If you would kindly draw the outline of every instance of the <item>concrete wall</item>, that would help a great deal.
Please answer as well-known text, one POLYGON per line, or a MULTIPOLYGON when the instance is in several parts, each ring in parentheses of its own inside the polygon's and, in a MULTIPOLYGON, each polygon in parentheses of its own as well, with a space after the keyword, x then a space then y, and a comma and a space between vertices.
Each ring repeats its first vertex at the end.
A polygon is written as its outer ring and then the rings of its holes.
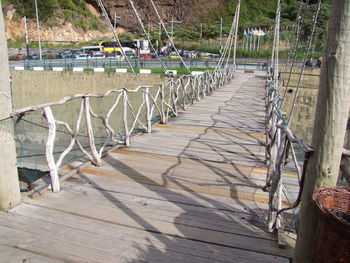
MULTIPOLYGON (((320 70, 319 68, 306 68, 296 99, 295 106, 291 117, 290 126, 295 135, 299 138, 304 140, 310 144, 311 143, 315 113, 316 108, 318 91, 320 70)), ((288 116, 291 109, 294 97, 296 92, 296 88, 301 68, 297 67, 293 70, 286 94, 285 100, 282 106, 282 109, 288 116)), ((284 70, 280 73, 282 87, 281 88, 281 97, 284 94, 288 80, 290 68, 284 70)))
MULTIPOLYGON (((80 72, 64 71, 60 72, 46 71, 17 71, 11 70, 13 107, 17 109, 49 102, 57 101, 67 96, 75 94, 94 93, 104 93, 109 90, 116 89, 120 89, 124 87, 131 89, 135 88, 137 85, 133 74, 129 73, 89 72, 80 72)), ((158 85, 163 82, 167 81, 167 77, 156 74, 139 74, 139 77, 142 84, 147 85, 158 85)))

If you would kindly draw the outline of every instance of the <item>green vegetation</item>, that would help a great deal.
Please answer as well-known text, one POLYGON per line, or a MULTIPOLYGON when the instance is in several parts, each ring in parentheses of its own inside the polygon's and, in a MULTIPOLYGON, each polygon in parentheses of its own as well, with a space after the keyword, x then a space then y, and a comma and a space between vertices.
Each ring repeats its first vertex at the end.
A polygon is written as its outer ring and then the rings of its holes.
MULTIPOLYGON (((175 28, 174 36, 177 41, 177 48, 182 49, 213 53, 219 53, 220 49, 218 44, 218 40, 220 35, 220 24, 215 22, 223 18, 223 36, 225 40, 229 32, 232 20, 238 0, 220 0, 217 9, 202 17, 198 17, 198 21, 194 24, 177 24, 175 28), (208 40, 214 40, 215 44, 210 44, 208 40)), ((105 28, 93 14, 87 9, 86 4, 92 2, 89 0, 37 0, 41 19, 42 22, 48 26, 61 25, 70 22, 74 25, 84 30, 105 28)), ((268 33, 261 40, 261 51, 249 52, 238 49, 238 57, 268 57, 271 53, 270 48, 273 38, 273 33, 276 5, 276 0, 243 0, 241 6, 239 29, 238 31, 240 40, 242 40, 244 28, 250 27, 263 28, 268 33)), ((300 4, 300 0, 282 0, 282 19, 281 30, 282 50, 287 49, 290 41, 293 37, 295 22, 300 4)), ((313 56, 320 56, 327 28, 327 22, 329 17, 331 6, 331 0, 323 0, 315 34, 313 49, 312 47, 313 56)), ((21 17, 25 15, 29 18, 35 20, 35 11, 34 0, 3 0, 2 3, 12 4, 15 8, 17 16, 21 17)), ((310 0, 310 5, 306 11, 306 15, 305 24, 302 28, 301 35, 301 46, 305 47, 312 25, 313 15, 317 5, 318 0, 310 0)), ((82 43, 42 43, 46 47, 77 48, 87 45, 94 45, 98 43, 102 40, 111 40, 110 36, 103 39, 97 39, 82 43)), ((122 42, 127 42, 139 37, 131 32, 125 32, 119 35, 122 42)), ((17 40, 10 40, 8 43, 9 47, 25 47, 24 39, 17 40)), ((156 47, 156 41, 159 40, 159 29, 150 31, 152 41, 156 47)), ((162 31, 160 46, 165 45, 168 41, 167 37, 163 29, 162 31)), ((281 57, 287 56, 287 51, 281 51, 281 57)), ((37 43, 31 43, 29 47, 36 47, 37 43)), ((198 4, 203 3, 199 0, 192 0, 198 4)), ((297 55, 302 57, 302 51, 297 55)), ((135 28, 134 32, 141 29, 135 28)), ((170 32, 170 25, 168 24, 168 29, 170 32)))
MULTIPOLYGON (((74 25, 85 30, 92 29, 96 30, 101 27, 100 23, 96 17, 87 9, 85 0, 37 0, 38 4, 40 19, 42 23, 48 26, 52 26, 61 25, 70 22, 74 25)), ((16 11, 16 15, 20 17, 26 16, 30 19, 36 20, 34 0, 5 0, 4 3, 12 4, 16 11)))

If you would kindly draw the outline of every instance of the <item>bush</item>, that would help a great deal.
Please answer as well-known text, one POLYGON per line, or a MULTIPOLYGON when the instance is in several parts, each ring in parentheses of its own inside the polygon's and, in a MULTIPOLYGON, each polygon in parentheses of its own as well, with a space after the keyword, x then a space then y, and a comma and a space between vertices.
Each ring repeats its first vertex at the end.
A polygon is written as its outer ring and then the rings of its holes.
POLYGON ((10 56, 9 59, 11 61, 17 61, 21 60, 21 58, 15 55, 14 56, 10 56))

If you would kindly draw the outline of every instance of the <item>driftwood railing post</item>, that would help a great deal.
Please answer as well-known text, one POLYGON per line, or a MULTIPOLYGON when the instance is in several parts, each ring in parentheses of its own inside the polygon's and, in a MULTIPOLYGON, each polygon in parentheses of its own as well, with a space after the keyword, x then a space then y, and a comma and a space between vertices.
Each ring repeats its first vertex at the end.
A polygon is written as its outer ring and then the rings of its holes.
POLYGON ((146 113, 147 129, 147 133, 151 133, 152 128, 151 117, 151 111, 149 99, 149 88, 144 88, 143 90, 143 94, 146 106, 146 113))
POLYGON ((122 92, 123 100, 123 120, 125 136, 125 144, 126 146, 130 146, 130 135, 128 125, 128 117, 127 106, 128 108, 127 97, 126 91, 125 88, 122 92))
POLYGON ((177 108, 176 105, 175 90, 175 86, 174 82, 171 82, 170 91, 170 95, 173 114, 174 116, 178 116, 177 108))
POLYGON ((90 108, 90 98, 88 97, 84 97, 83 100, 84 100, 85 116, 86 126, 88 134, 89 145, 91 152, 91 153, 93 160, 94 165, 99 166, 103 165, 100 157, 97 151, 96 147, 95 142, 92 125, 91 121, 90 108))
POLYGON ((60 190, 60 186, 58 174, 58 170, 55 162, 53 154, 55 138, 56 136, 56 122, 50 107, 44 107, 43 111, 48 122, 48 135, 46 145, 46 158, 50 172, 51 182, 52 191, 55 192, 59 192, 60 190))
POLYGON ((161 84, 160 89, 161 105, 160 104, 161 112, 161 122, 162 124, 166 124, 167 123, 167 119, 165 115, 165 111, 164 107, 165 103, 165 99, 164 88, 164 84, 161 84))

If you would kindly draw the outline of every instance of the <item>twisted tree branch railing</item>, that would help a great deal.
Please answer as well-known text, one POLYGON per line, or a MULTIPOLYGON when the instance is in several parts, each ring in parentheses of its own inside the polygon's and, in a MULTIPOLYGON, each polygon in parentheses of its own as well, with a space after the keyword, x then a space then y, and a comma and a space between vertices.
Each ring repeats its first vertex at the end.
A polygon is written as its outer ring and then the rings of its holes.
POLYGON ((167 83, 153 86, 140 86, 133 90, 124 88, 119 90, 111 90, 104 94, 78 94, 66 97, 59 101, 25 108, 13 111, 13 117, 17 116, 20 119, 27 114, 34 112, 41 112, 47 121, 46 156, 46 161, 49 168, 51 179, 51 183, 53 192, 60 191, 58 171, 62 164, 63 160, 72 150, 75 145, 87 159, 97 166, 103 165, 101 159, 106 146, 110 144, 123 144, 127 146, 131 145, 131 135, 140 129, 149 134, 152 130, 152 122, 158 115, 160 123, 166 124, 171 116, 178 116, 178 109, 186 110, 186 105, 202 99, 207 95, 228 83, 234 77, 234 68, 231 66, 219 70, 211 71, 207 71, 200 75, 192 76, 186 75, 176 79, 171 79, 167 83), (78 111, 78 117, 73 128, 67 123, 56 118, 51 107, 61 105, 74 100, 80 100, 80 107, 78 111), (90 102, 90 98, 104 98, 112 94, 116 94, 116 98, 105 115, 95 113, 90 102), (70 141, 68 145, 55 161, 54 150, 57 126, 64 129, 66 134, 70 135, 70 141), (98 149, 95 140, 94 128, 92 122, 93 118, 101 121, 106 136, 103 145, 98 149), (122 139, 118 138, 116 129, 110 124, 111 119, 116 118, 116 114, 120 114, 122 118, 123 127, 118 127, 119 131, 124 135, 122 139), (81 125, 84 120, 88 143, 88 147, 84 148, 79 139, 79 133, 81 125), (130 96, 139 94, 142 99, 138 106, 131 103, 130 96), (115 113, 118 106, 122 108, 121 112, 115 113))
MULTIPOLYGON (((281 227, 282 213, 295 208, 299 206, 303 189, 306 168, 310 157, 313 152, 313 148, 304 141, 295 136, 287 124, 285 117, 280 108, 280 95, 274 79, 273 68, 267 72, 266 91, 267 96, 266 100, 266 160, 268 167, 267 171, 266 186, 262 189, 269 192, 269 211, 267 223, 267 230, 270 232, 278 231, 281 227), (282 172, 285 166, 289 161, 290 157, 298 177, 299 190, 296 200, 290 206, 282 208, 282 195, 285 188, 282 176, 282 172), (296 152, 296 147, 300 148, 304 153, 304 157, 302 161, 297 159, 296 152)), ((344 148, 341 166, 342 174, 346 180, 350 185, 350 151, 344 148)))

